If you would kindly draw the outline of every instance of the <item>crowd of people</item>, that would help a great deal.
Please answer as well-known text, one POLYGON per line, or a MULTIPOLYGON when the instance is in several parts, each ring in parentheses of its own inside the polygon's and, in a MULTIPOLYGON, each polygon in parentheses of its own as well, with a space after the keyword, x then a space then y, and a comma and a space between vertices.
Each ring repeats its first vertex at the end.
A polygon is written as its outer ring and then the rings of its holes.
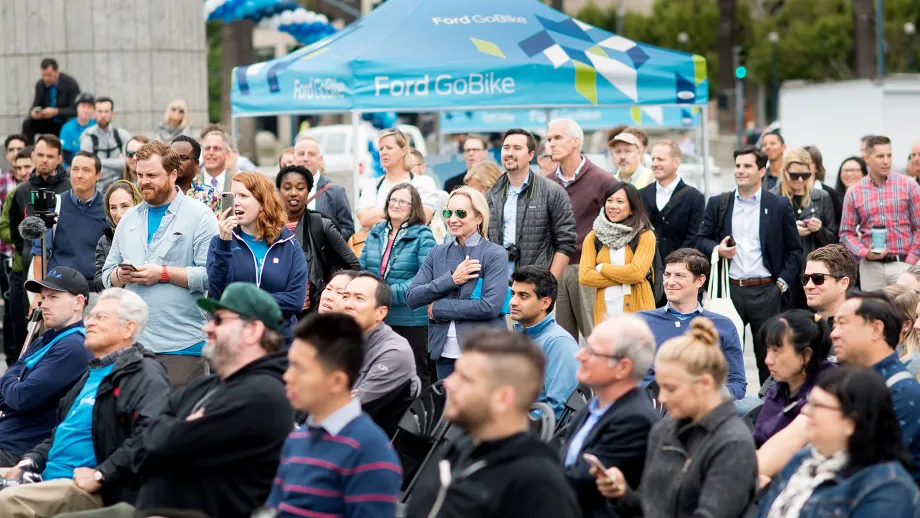
POLYGON ((136 136, 112 125, 114 100, 89 95, 47 59, 24 133, 4 140, 11 169, 0 183, 0 239, 10 263, 4 272, 4 351, 9 369, 0 377, 0 515, 15 517, 483 516, 560 517, 919 516, 920 494, 920 188, 916 175, 892 172, 890 139, 868 135, 859 155, 842 162, 835 188, 828 185, 818 149, 788 148, 778 132, 734 151, 734 189, 708 199, 679 176, 683 144, 650 140, 640 128, 614 127, 607 142, 617 170, 606 171, 583 154, 584 132, 572 119, 551 120, 543 142, 524 129, 509 129, 502 138, 500 164, 489 162, 486 139, 471 135, 462 143, 468 170, 440 185, 400 130, 382 131, 377 139, 384 175, 366 184, 352 208, 345 189, 325 175, 322 145, 308 136, 282 152, 275 181, 240 161, 229 134, 214 125, 190 137, 185 102, 173 101, 153 134, 136 136), (744 337, 752 339, 759 379, 746 379, 744 337))

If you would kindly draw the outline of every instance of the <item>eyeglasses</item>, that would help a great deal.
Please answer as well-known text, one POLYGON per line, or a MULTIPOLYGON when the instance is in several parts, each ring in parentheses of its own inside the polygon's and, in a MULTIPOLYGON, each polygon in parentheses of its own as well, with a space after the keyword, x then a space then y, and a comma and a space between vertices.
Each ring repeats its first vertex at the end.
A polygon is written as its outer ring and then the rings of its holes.
POLYGON ((585 351, 591 356, 600 357, 609 359, 613 360, 617 360, 621 359, 619 356, 601 353, 592 348, 591 346, 586 344, 584 347, 585 351))
POLYGON ((473 148, 471 149, 464 149, 464 153, 474 153, 486 151, 485 150, 484 148, 473 148))
POLYGON ((452 210, 450 209, 443 209, 442 215, 445 220, 450 219, 454 213, 455 213, 458 218, 462 220, 467 218, 468 214, 467 210, 461 209, 452 210))
POLYGON ((806 398, 805 406, 813 408, 821 408, 834 411, 842 411, 841 407, 837 406, 824 404, 816 402, 813 400, 811 395, 809 394, 806 398))
POLYGON ((126 154, 128 158, 134 158, 136 154, 136 151, 126 151, 126 154))
POLYGON ((826 276, 827 277, 833 278, 838 280, 842 278, 842 276, 836 276, 828 274, 818 273, 812 274, 801 274, 800 279, 803 287, 807 285, 809 280, 816 286, 820 286, 824 284, 826 276))
POLYGON ((809 172, 805 173, 798 173, 788 172, 790 179, 794 181, 797 180, 805 181, 806 180, 810 177, 812 173, 809 172))
POLYGON ((398 199, 393 199, 391 198, 388 202, 389 205, 393 207, 407 206, 411 206, 412 205, 411 201, 402 200, 398 199))
POLYGON ((548 159, 552 160, 552 155, 550 154, 544 154, 540 156, 540 158, 545 160, 548 159))
POLYGON ((859 168, 844 168, 840 170, 841 174, 845 174, 862 173, 862 170, 859 168))
POLYGON ((182 108, 176 107, 172 107, 169 109, 173 112, 176 112, 180 114, 184 114, 185 112, 186 111, 182 108))

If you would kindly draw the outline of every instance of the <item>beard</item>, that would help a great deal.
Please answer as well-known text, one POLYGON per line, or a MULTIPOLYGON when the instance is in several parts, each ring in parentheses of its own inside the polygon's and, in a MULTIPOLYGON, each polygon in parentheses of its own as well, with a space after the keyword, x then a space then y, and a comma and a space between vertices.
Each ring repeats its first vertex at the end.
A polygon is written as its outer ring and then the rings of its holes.
POLYGON ((489 412, 487 400, 486 401, 473 402, 465 407, 458 407, 456 402, 451 409, 451 403, 448 402, 447 420, 465 430, 470 432, 482 426, 488 422, 489 418, 489 412))
POLYGON ((147 191, 142 188, 142 195, 145 201, 146 201, 153 206, 159 206, 164 204, 169 198, 170 190, 174 189, 173 185, 167 183, 165 187, 154 185, 149 186, 149 188, 154 190, 151 196, 148 191, 147 191))
POLYGON ((223 366, 234 362, 237 356, 237 352, 229 342, 221 340, 215 337, 215 341, 208 341, 202 350, 202 357, 206 359, 213 370, 217 371, 223 366))

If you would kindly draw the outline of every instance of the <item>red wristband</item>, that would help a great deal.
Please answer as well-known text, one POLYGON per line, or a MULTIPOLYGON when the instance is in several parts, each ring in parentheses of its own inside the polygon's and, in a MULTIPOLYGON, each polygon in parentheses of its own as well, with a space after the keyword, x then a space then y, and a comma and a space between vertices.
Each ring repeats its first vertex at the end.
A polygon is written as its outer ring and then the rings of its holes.
POLYGON ((169 280, 167 266, 163 264, 162 269, 162 273, 160 278, 160 282, 168 282, 169 280))

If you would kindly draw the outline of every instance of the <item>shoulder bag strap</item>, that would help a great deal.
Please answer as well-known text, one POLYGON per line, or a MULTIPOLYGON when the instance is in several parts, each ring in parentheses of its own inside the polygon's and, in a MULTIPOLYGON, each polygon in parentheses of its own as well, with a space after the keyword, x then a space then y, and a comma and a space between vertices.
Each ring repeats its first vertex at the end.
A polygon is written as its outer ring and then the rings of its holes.
POLYGON ((711 260, 711 264, 710 275, 708 282, 707 291, 709 294, 710 299, 715 298, 719 295, 713 290, 717 286, 715 279, 717 275, 719 263, 718 249, 713 249, 711 260))
MULTIPOLYGON (((309 197, 307 201, 307 205, 311 204, 310 203, 321 195, 333 185, 331 182, 330 182, 316 192, 313 196, 309 197)), ((378 183, 378 191, 379 189, 380 183, 379 185, 378 183)))

